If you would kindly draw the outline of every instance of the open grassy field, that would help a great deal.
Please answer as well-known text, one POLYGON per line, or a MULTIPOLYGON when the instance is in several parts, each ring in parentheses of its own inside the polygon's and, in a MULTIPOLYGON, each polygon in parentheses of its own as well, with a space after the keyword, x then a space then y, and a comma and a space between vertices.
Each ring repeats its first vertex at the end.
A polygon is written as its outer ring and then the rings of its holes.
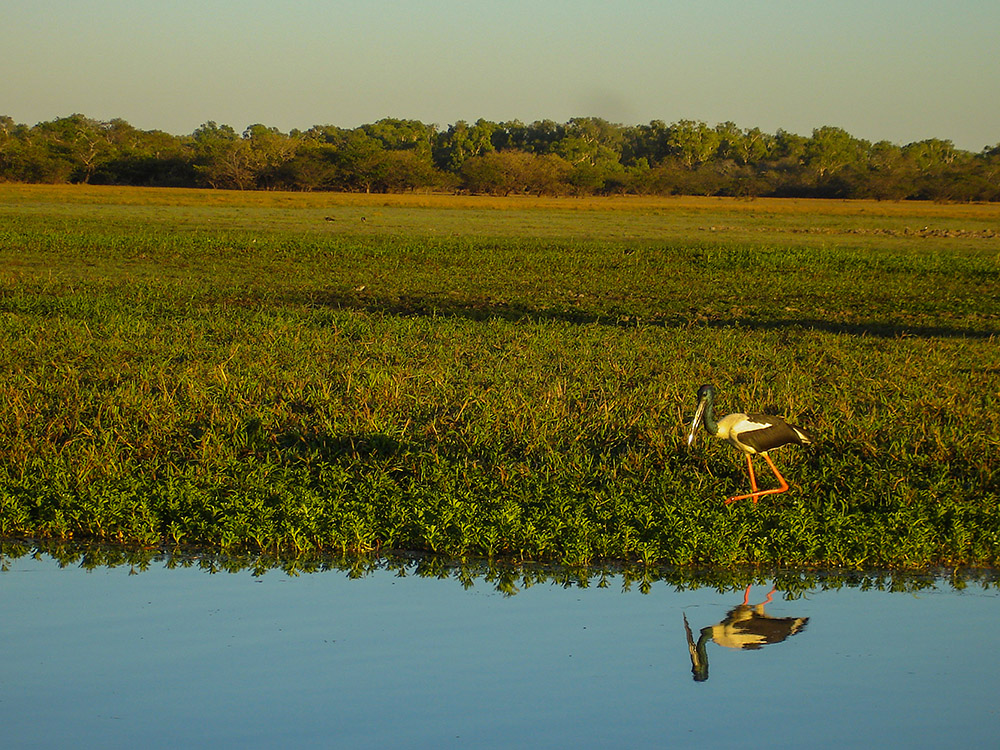
POLYGON ((689 565, 784 564, 911 567, 1000 563, 1000 225, 1000 205, 701 199, 506 199, 423 195, 377 196, 0 185, 0 534, 113 540, 153 546, 199 544, 222 550, 298 554, 395 549, 572 562, 621 560, 689 565), (758 503, 723 504, 724 497, 746 488, 745 463, 733 448, 702 437, 688 450, 682 425, 700 383, 715 382, 725 411, 774 408, 818 436, 817 446, 774 453, 793 489, 758 503))

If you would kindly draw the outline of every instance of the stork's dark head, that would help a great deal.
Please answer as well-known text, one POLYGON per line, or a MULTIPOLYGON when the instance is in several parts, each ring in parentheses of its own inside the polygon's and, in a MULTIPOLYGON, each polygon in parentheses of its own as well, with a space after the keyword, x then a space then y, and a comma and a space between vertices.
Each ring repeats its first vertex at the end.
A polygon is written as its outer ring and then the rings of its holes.
POLYGON ((692 421, 691 428, 686 442, 690 446, 693 441, 698 428, 703 420, 711 433, 715 434, 716 427, 712 411, 712 406, 714 402, 715 390, 711 384, 705 384, 700 387, 698 391, 698 404, 696 412, 692 421))

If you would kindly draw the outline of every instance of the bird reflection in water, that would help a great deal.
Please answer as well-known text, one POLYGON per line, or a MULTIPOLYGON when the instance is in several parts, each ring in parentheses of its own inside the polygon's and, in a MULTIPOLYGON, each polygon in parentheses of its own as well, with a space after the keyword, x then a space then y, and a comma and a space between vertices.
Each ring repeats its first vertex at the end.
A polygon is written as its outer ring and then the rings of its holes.
POLYGON ((743 649, 760 649, 767 645, 780 642, 804 630, 809 618, 771 617, 764 612, 765 605, 771 603, 775 588, 771 589, 764 601, 753 605, 749 604, 750 586, 746 587, 742 603, 730 610, 723 621, 715 625, 702 628, 696 644, 685 614, 684 621, 694 680, 700 682, 708 679, 708 668, 707 645, 709 641, 728 648, 743 649))

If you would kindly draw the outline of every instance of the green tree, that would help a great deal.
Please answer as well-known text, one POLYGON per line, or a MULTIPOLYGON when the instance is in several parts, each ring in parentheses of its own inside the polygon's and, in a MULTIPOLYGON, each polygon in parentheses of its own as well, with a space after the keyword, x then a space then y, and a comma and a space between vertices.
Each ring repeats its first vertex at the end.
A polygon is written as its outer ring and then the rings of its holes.
POLYGON ((435 183, 435 171, 432 165, 424 158, 412 150, 392 150, 384 152, 382 159, 382 175, 375 187, 379 192, 401 192, 430 187, 435 183))
POLYGON ((280 179, 281 172, 285 166, 294 156, 301 140, 283 134, 275 128, 258 124, 249 126, 244 132, 237 152, 250 174, 254 186, 258 188, 273 189, 280 179))
POLYGON ((518 150, 541 155, 552 153, 558 142, 565 136, 565 126, 550 120, 540 120, 527 125, 514 121, 504 124, 505 137, 501 137, 495 143, 497 150, 518 150))
POLYGON ((619 163, 621 158, 623 135, 621 128, 600 118, 583 117, 571 119, 564 128, 563 136, 553 150, 572 164, 578 164, 585 161, 597 166, 612 162, 619 163))
POLYGON ((230 125, 218 125, 213 121, 208 121, 195 130, 192 136, 194 153, 194 167, 200 181, 212 188, 231 188, 246 189, 252 185, 252 176, 245 167, 240 152, 241 146, 240 137, 230 125))
POLYGON ((609 181, 620 183, 624 177, 624 168, 621 162, 623 135, 621 128, 600 118, 574 118, 565 126, 563 138, 555 145, 553 151, 573 167, 566 180, 576 194, 587 194, 603 190, 609 181))
POLYGON ((457 173, 466 159, 496 150, 493 141, 494 136, 500 128, 499 124, 480 119, 471 127, 466 121, 459 121, 437 136, 434 152, 434 162, 437 167, 446 171, 457 173))
POLYGON ((108 138, 114 143, 114 156, 101 162, 95 171, 92 181, 97 183, 148 186, 194 186, 198 178, 192 166, 192 153, 187 139, 177 137, 159 130, 147 131, 138 130, 121 120, 112 120, 108 138))
POLYGON ((40 138, 42 147, 47 149, 54 159, 64 161, 71 166, 70 181, 88 183, 102 162, 115 157, 115 147, 109 135, 115 127, 113 123, 103 122, 88 118, 81 114, 74 114, 69 116, 42 123, 33 128, 33 138, 40 138))
POLYGON ((570 165, 556 155, 539 155, 512 150, 489 153, 467 159, 463 165, 461 173, 464 187, 471 192, 501 195, 509 195, 514 193, 551 194, 562 192, 565 186, 565 180, 571 169, 570 165))
POLYGON ((867 141, 857 139, 841 128, 825 126, 814 130, 811 138, 806 142, 804 156, 806 165, 816 173, 819 178, 830 176, 849 166, 858 167, 866 162, 869 145, 867 141))
POLYGON ((342 185, 347 189, 366 192, 371 192, 378 189, 378 185, 384 181, 386 173, 387 163, 384 157, 385 149, 381 141, 371 136, 363 128, 344 132, 343 138, 335 144, 337 165, 342 185))
POLYGON ((624 129, 623 134, 622 161, 627 167, 644 160, 648 166, 653 167, 660 164, 670 153, 668 144, 669 134, 669 129, 665 122, 659 120, 655 120, 646 125, 641 125, 624 129))
POLYGON ((339 173, 336 165, 337 157, 335 148, 329 144, 311 138, 304 134, 295 154, 276 171, 275 178, 275 185, 281 189, 306 191, 333 190, 343 187, 338 181, 339 173))
POLYGON ((420 158, 430 163, 436 135, 436 126, 428 125, 416 120, 385 118, 371 124, 361 126, 360 130, 380 143, 384 150, 412 150, 420 158))
POLYGON ((666 136, 666 144, 670 155, 674 156, 686 167, 690 169, 711 159, 718 151, 721 141, 719 133, 714 129, 709 127, 703 122, 697 122, 689 120, 681 120, 671 125, 668 129, 666 136))
MULTIPOLYGON (((982 152, 977 156, 977 160, 980 172, 985 180, 993 184, 996 194, 1000 194, 1000 142, 992 147, 984 148, 982 152)), ((992 197, 984 200, 998 200, 998 198, 992 197)))
POLYGON ((0 180, 17 180, 17 166, 20 160, 21 142, 17 136, 18 126, 10 116, 0 115, 0 180))
POLYGON ((717 125, 715 129, 719 139, 718 157, 725 160, 731 160, 741 165, 755 164, 762 161, 768 157, 774 145, 774 139, 761 131, 759 128, 741 129, 734 123, 728 122, 717 125))
POLYGON ((937 173, 953 164, 960 157, 951 140, 943 140, 934 138, 908 144, 902 150, 902 154, 913 166, 919 174, 937 173))
POLYGON ((774 139, 774 147, 772 153, 772 158, 778 160, 783 160, 793 163, 800 163, 804 161, 808 139, 803 136, 780 129, 776 133, 774 139))
POLYGON ((883 139, 871 145, 867 158, 867 168, 865 178, 857 192, 857 197, 866 197, 881 200, 900 200, 908 197, 912 190, 912 171, 904 158, 900 147, 883 139))

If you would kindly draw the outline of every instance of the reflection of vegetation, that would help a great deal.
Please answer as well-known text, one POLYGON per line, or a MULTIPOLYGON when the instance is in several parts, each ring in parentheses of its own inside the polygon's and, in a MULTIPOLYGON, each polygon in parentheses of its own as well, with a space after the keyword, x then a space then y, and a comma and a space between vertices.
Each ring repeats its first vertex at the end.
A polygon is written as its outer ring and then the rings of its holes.
POLYGON ((797 599, 813 591, 847 588, 912 593, 946 584, 959 591, 971 584, 987 588, 1000 586, 1000 571, 991 569, 944 570, 918 574, 895 571, 830 571, 738 569, 701 569, 614 564, 587 566, 569 566, 528 563, 507 563, 484 559, 455 559, 434 555, 397 553, 383 556, 309 555, 282 558, 265 555, 229 555, 207 550, 158 550, 101 544, 7 539, 0 540, 0 570, 8 570, 10 561, 27 556, 50 556, 62 567, 77 566, 86 569, 129 567, 131 573, 140 573, 155 565, 167 568, 198 568, 210 574, 249 572, 256 576, 280 572, 290 576, 336 571, 358 580, 378 571, 390 571, 401 577, 412 576, 456 581, 467 589, 482 583, 508 596, 541 583, 569 588, 606 588, 614 582, 625 590, 649 594, 654 584, 664 584, 678 591, 712 588, 720 592, 741 591, 754 584, 768 582, 787 599, 797 599))

